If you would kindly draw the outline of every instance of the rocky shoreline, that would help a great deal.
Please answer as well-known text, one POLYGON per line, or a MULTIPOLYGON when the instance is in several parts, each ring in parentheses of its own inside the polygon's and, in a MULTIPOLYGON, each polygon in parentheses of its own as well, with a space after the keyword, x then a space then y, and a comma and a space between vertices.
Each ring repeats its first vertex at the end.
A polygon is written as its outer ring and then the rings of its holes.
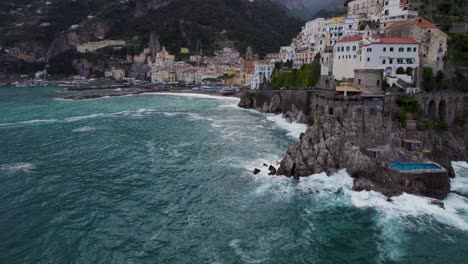
POLYGON ((424 131, 412 130, 401 126, 394 116, 397 108, 393 97, 385 97, 382 102, 369 104, 365 101, 357 102, 321 102, 319 96, 313 91, 255 91, 242 94, 239 107, 255 109, 261 112, 282 114, 285 118, 307 124, 309 128, 301 134, 299 144, 289 147, 277 171, 276 175, 298 178, 324 172, 330 175, 344 168, 354 179, 353 189, 357 191, 366 190, 379 192, 389 197, 399 195, 403 192, 440 199, 445 198, 450 191, 450 177, 454 177, 451 160, 468 160, 468 125, 460 126, 452 125, 446 130, 433 129, 424 131), (435 162, 444 167, 437 173, 426 173, 418 174, 398 173, 388 167, 393 161, 406 162, 435 162), (402 145, 406 142, 423 142, 424 148, 416 151, 402 145), (409 138, 418 140, 410 141, 409 138))

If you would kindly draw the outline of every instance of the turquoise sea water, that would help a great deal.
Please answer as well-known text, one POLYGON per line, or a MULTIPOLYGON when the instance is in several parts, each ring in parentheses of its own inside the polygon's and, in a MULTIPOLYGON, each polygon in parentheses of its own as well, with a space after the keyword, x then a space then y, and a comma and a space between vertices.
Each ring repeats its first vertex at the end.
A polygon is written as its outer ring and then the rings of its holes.
MULTIPOLYGON (((405 194, 389 202, 376 192, 351 192, 352 179, 343 171, 331 177, 321 174, 300 181, 267 175, 262 163, 275 164, 304 128, 300 125, 287 125, 281 118, 236 108, 236 99, 221 99, 168 95, 147 95, 79 101, 59 100, 63 96, 56 88, 0 88, 0 263, 468 263, 468 200, 452 193, 445 201, 446 210, 428 204, 428 199, 405 194), (256 166, 264 170, 255 177, 251 172, 256 166)), ((455 163, 458 176, 451 186, 458 191, 468 193, 468 164, 455 163)))

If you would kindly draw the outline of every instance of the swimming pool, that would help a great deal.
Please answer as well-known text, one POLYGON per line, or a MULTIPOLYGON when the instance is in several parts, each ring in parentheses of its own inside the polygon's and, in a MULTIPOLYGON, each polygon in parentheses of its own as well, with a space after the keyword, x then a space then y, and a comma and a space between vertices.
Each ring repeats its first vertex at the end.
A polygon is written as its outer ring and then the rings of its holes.
POLYGON ((430 163, 410 162, 392 162, 389 167, 400 171, 406 171, 425 170, 440 170, 443 168, 442 167, 435 163, 430 163))

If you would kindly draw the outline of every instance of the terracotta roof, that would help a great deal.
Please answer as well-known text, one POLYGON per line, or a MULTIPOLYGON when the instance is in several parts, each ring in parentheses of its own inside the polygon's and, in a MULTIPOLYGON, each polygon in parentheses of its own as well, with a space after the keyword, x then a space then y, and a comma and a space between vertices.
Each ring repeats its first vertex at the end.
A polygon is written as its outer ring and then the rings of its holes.
POLYGON ((437 26, 430 22, 425 19, 421 18, 413 18, 415 19, 411 19, 393 23, 391 25, 387 26, 387 28, 391 28, 405 25, 414 24, 422 28, 437 28, 437 26))
POLYGON ((394 37, 396 38, 390 37, 392 38, 380 38, 380 43, 385 44, 417 44, 420 43, 416 40, 412 38, 402 38, 394 37))
POLYGON ((339 42, 337 43, 345 42, 358 41, 362 39, 362 36, 354 36, 350 37, 347 37, 342 39, 336 42, 339 42))

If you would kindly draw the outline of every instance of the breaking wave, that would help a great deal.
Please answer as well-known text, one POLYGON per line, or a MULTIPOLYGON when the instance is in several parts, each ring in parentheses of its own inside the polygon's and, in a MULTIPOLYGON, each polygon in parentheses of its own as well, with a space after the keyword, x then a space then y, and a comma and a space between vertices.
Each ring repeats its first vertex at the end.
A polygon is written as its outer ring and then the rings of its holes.
POLYGON ((283 115, 266 114, 266 118, 271 121, 273 122, 279 127, 287 131, 288 131, 288 136, 289 136, 297 140, 299 139, 301 133, 305 132, 307 129, 307 125, 294 122, 292 123, 289 122, 284 118, 281 116, 283 115))
POLYGON ((85 126, 83 127, 77 128, 71 131, 74 133, 83 132, 92 132, 98 130, 98 128, 97 127, 89 126, 85 126))
POLYGON ((0 166, 0 171, 3 171, 8 173, 12 173, 21 172, 26 174, 30 174, 33 173, 36 168, 36 166, 31 163, 23 162, 18 163, 1 165, 0 166))

